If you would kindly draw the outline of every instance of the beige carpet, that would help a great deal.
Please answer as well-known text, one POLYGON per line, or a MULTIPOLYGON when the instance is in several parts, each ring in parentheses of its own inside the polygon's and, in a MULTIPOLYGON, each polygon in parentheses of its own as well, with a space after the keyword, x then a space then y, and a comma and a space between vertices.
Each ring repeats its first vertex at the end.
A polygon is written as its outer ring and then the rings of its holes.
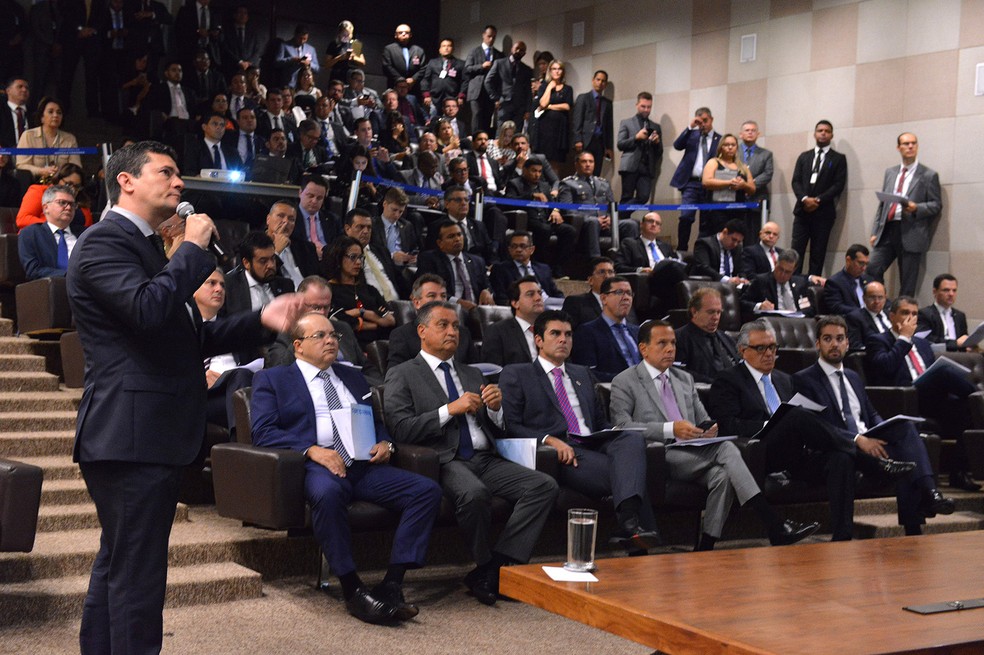
MULTIPOLYGON (((395 627, 369 626, 347 615, 339 598, 337 583, 327 595, 315 589, 311 580, 294 578, 264 583, 264 598, 165 611, 164 653, 187 655, 210 655, 340 653, 351 655, 427 654, 432 655, 474 653, 529 655, 568 655, 578 653, 641 655, 651 653, 651 649, 521 603, 500 601, 493 609, 477 603, 459 583, 467 568, 450 567, 412 572, 407 579, 406 596, 422 608, 416 620, 395 627)), ((0 630, 0 653, 42 655, 78 653, 78 620, 0 630)))

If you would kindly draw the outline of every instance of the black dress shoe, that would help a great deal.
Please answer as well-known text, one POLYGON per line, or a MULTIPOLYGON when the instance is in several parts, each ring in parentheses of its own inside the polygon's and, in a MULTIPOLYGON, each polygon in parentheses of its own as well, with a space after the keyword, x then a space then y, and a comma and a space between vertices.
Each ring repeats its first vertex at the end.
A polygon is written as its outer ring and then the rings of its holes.
POLYGON ((657 529, 649 530, 637 525, 632 528, 624 528, 617 531, 612 534, 609 539, 609 544, 625 549, 631 555, 639 554, 640 550, 646 551, 650 548, 660 547, 664 544, 660 533, 657 529))
POLYGON ((419 609, 416 605, 406 602, 401 586, 395 582, 383 582, 376 586, 372 591, 372 595, 388 603, 396 608, 394 616, 395 620, 404 621, 414 618, 419 613, 419 609))
POLYGON ((819 527, 819 523, 813 522, 808 524, 802 523, 787 519, 770 531, 769 538, 771 545, 775 546, 782 545, 790 545, 798 542, 813 534, 819 527))
POLYGON ((899 477, 915 469, 917 463, 910 461, 901 461, 885 458, 877 458, 876 463, 876 467, 882 474, 891 478, 899 477))
POLYGON ((498 567, 492 566, 485 568, 477 567, 467 574, 464 580, 465 584, 480 603, 491 606, 495 604, 498 598, 498 583, 499 571, 498 567))
POLYGON ((951 487, 969 491, 978 491, 981 489, 981 485, 975 483, 969 472, 965 471, 955 472, 949 474, 949 484, 951 487))
POLYGON ((932 489, 924 498, 924 513, 927 518, 932 518, 938 514, 947 515, 952 514, 955 510, 955 504, 953 500, 944 496, 938 489, 932 489))
POLYGON ((387 623, 393 621, 397 608, 389 603, 375 596, 365 587, 359 587, 355 594, 346 601, 347 610, 353 616, 367 623, 376 624, 387 623))

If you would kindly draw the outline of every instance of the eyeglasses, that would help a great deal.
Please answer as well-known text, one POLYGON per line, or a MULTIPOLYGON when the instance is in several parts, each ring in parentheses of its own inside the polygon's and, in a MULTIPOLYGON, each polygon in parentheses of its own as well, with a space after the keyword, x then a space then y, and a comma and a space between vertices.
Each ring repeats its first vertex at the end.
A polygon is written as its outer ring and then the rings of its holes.
POLYGON ((620 289, 618 290, 613 290, 609 291, 606 295, 612 295, 620 297, 624 296, 631 297, 635 294, 630 290, 624 290, 620 289))
POLYGON ((329 332, 319 331, 307 336, 300 337, 299 340, 308 340, 321 341, 326 340, 339 341, 339 333, 333 331, 329 332))
POLYGON ((363 261, 365 260, 365 256, 362 254, 357 254, 354 253, 350 254, 346 254, 342 256, 352 262, 363 261))
POLYGON ((65 208, 75 208, 77 205, 77 203, 73 201, 61 200, 62 199, 51 200, 51 203, 65 208))
POLYGON ((778 349, 778 345, 774 343, 772 344, 766 345, 746 346, 746 348, 753 350, 757 353, 761 355, 767 353, 776 353, 778 349))
POLYGON ((305 303, 305 309, 312 312, 326 312, 330 309, 331 305, 319 304, 309 304, 305 303))

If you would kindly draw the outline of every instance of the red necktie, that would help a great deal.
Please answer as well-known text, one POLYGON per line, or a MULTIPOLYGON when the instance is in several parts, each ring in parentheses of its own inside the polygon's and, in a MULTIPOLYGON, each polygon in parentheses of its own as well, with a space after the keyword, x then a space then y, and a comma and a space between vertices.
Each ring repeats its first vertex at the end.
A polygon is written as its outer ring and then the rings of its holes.
POLYGON ((913 345, 908 354, 910 360, 917 375, 918 376, 923 374, 925 370, 921 363, 920 363, 915 350, 915 345, 913 345))
POLYGON ((17 118, 17 124, 18 140, 20 137, 26 129, 26 122, 25 118, 24 109, 18 106, 16 110, 17 118))
POLYGON ((776 254, 774 248, 770 248, 769 253, 769 254, 772 261, 773 270, 777 263, 777 259, 776 254))
MULTIPOLYGON (((897 187, 895 191, 896 195, 901 195, 907 171, 907 167, 902 167, 901 173, 897 187)), ((899 206, 899 203, 894 203, 891 208, 886 221, 890 221, 894 220, 899 206)))
POLYGON ((481 174, 483 178, 487 178, 485 159, 484 155, 478 155, 478 159, 480 166, 481 174))

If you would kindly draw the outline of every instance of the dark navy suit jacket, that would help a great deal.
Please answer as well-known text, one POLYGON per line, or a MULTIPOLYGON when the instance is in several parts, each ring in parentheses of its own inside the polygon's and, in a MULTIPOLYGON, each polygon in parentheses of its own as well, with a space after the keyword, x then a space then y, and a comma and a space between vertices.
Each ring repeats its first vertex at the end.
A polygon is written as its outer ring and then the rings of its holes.
MULTIPOLYGON (((259 371, 254 378, 251 404, 252 434, 254 445, 302 451, 317 444, 317 431, 314 404, 302 373, 296 363, 259 371)), ((369 385, 361 373, 353 368, 336 364, 330 368, 360 404, 372 406, 369 385)), ((391 439, 379 416, 374 416, 377 442, 391 439)))
MULTIPOLYGON (((28 280, 32 280, 54 276, 65 276, 67 270, 57 268, 57 240, 47 222, 28 225, 17 236, 17 248, 18 254, 28 280)), ((77 237, 81 235, 70 228, 68 229, 77 237)))
POLYGON ((865 370, 870 384, 874 386, 912 386, 913 381, 906 361, 910 351, 914 346, 927 369, 935 360, 929 341, 913 336, 911 343, 898 339, 890 332, 885 333, 872 335, 865 341, 867 366, 865 370))
MULTIPOLYGON (((847 437, 853 439, 854 435, 849 433, 841 411, 838 396, 835 392, 822 368, 817 363, 807 368, 794 374, 793 379, 795 390, 818 403, 825 405, 825 409, 819 414, 825 421, 842 430, 847 437)), ((882 419, 870 402, 860 377, 856 372, 845 367, 844 372, 847 383, 851 385, 861 405, 861 419, 869 429, 881 423, 882 419)))
MULTIPOLYGON (((861 307, 856 291, 857 279, 850 277, 843 269, 827 279, 823 294, 825 309, 826 313, 845 315, 861 307)), ((874 279, 862 273, 861 280, 862 286, 874 279)))
MULTIPOLYGON (((560 408, 552 377, 548 376, 538 361, 507 366, 500 376, 500 385, 504 391, 503 402, 504 417, 511 436, 522 438, 534 438, 538 440, 547 435, 563 438, 567 435, 567 422, 560 408)), ((567 362, 565 369, 573 384, 586 425, 592 432, 611 427, 605 416, 600 400, 594 390, 595 379, 588 368, 567 362)))
MULTIPOLYGON (((433 273, 439 275, 445 282, 450 297, 455 294, 455 272, 445 253, 435 249, 421 252, 418 259, 417 277, 426 273, 433 273)), ((477 303, 482 290, 489 289, 490 285, 487 276, 484 261, 481 257, 462 251, 461 256, 472 286, 473 301, 477 303)))
MULTIPOLYGON (((516 280, 520 279, 521 275, 515 261, 509 259, 493 264, 489 275, 492 291, 496 304, 507 306, 510 304, 508 294, 509 286, 516 280)), ((534 275, 540 284, 543 291, 548 296, 563 299, 564 295, 555 285, 549 266, 543 263, 530 260, 534 275)))
MULTIPOLYGON (((693 168, 697 160, 697 155, 700 144, 701 135, 700 130, 687 127, 674 142, 673 146, 677 150, 683 150, 684 154, 670 182, 672 187, 680 189, 690 181, 693 168)), ((708 157, 714 157, 722 135, 713 130, 708 149, 708 157)))
MULTIPOLYGON (((579 326, 575 331, 571 359, 582 366, 593 367, 595 376, 602 382, 609 382, 619 373, 631 365, 624 357, 612 331, 603 315, 579 326)), ((627 323, 629 333, 634 346, 638 343, 639 326, 627 323)))

